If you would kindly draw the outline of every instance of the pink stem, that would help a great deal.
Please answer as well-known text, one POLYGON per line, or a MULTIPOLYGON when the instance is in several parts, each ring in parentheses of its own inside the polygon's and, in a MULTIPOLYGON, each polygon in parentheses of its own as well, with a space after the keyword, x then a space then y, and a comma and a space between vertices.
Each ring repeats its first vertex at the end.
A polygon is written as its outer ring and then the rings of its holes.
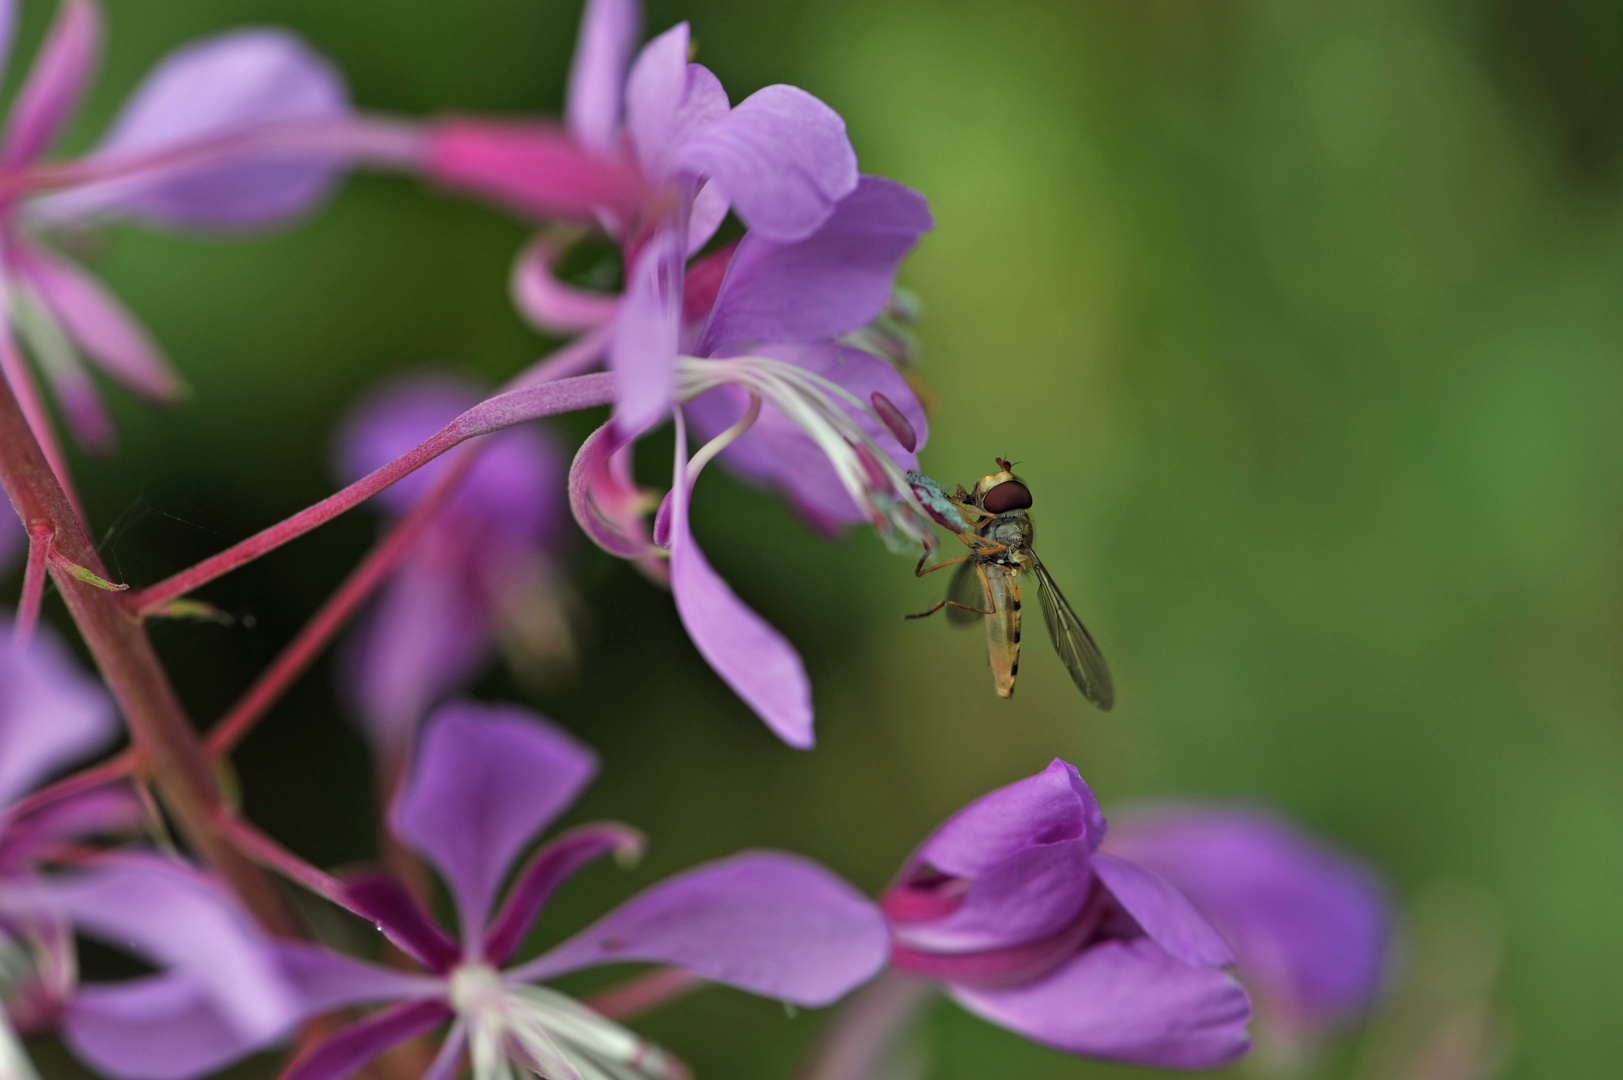
POLYGON ((889 969, 843 1004, 809 1051, 795 1075, 795 1080, 878 1080, 880 1067, 896 1048, 900 1040, 931 999, 935 984, 889 969))
POLYGON ((25 646, 31 639, 37 625, 43 598, 50 552, 54 537, 54 529, 49 522, 35 522, 28 527, 29 549, 21 595, 14 630, 14 643, 25 646))
POLYGON ((73 509, 82 517, 83 513, 64 458, 39 392, 17 346, 8 329, 0 326, 0 374, 10 386, 44 456, 73 509))
POLYGON ((344 904, 342 884, 334 877, 307 863, 229 809, 222 806, 215 815, 215 826, 219 833, 240 852, 254 862, 281 875, 318 895, 339 904, 344 904))
POLYGON ((701 986, 705 980, 680 968, 662 968, 630 980, 587 999, 585 1004, 603 1016, 617 1020, 630 1019, 701 986))
POLYGON ((173 600, 332 520, 468 439, 504 429, 540 417, 608 404, 613 400, 612 378, 607 374, 592 374, 523 388, 496 395, 465 412, 417 447, 326 499, 204 561, 130 597, 131 610, 140 615, 149 615, 173 600))
POLYGON ((365 558, 274 661, 209 732, 204 744, 215 757, 226 755, 251 731, 258 721, 306 669, 390 574, 454 494, 457 486, 476 460, 474 453, 466 452, 428 495, 365 558))

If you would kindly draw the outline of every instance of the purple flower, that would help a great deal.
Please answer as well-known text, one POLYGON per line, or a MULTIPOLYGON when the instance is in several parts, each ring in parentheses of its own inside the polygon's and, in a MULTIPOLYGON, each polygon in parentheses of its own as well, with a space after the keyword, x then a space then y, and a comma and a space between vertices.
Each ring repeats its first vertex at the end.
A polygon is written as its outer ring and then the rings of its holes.
POLYGON ((946 821, 915 853, 881 901, 893 934, 892 966, 939 982, 964 1008, 1020 1034, 1071 1053, 1161 1067, 1208 1068, 1233 1060, 1249 1049, 1245 1029, 1252 1010, 1245 991, 1226 970, 1235 960, 1223 938, 1183 894, 1154 872, 1131 861, 1098 851, 1107 825, 1090 790, 1073 766, 1057 759, 1040 774, 985 795, 946 821))
POLYGON ((1118 816, 1104 850, 1139 864, 1174 884, 1215 924, 1234 948, 1240 976, 1256 996, 1263 1034, 1284 1053, 1311 1044, 1333 1027, 1355 1019, 1371 1005, 1381 985, 1389 948, 1390 912, 1380 883, 1367 869, 1345 856, 1328 850, 1270 814, 1232 807, 1170 804, 1140 807, 1118 816))
MULTIPOLYGON (((341 685, 374 742, 387 756, 403 756, 422 717, 434 704, 472 679, 487 663, 501 640, 523 661, 557 664, 573 652, 562 585, 555 575, 554 561, 567 536, 564 457, 543 430, 532 425, 490 438, 473 451, 479 455, 453 497, 419 539, 349 643, 341 668, 341 685)), ((477 385, 447 377, 421 376, 389 384, 362 403, 343 427, 337 445, 335 470, 345 483, 365 475, 410 449, 485 396, 477 385)), ((382 493, 378 500, 391 517, 401 517, 432 491, 455 462, 449 457, 416 472, 382 493)))
MULTIPOLYGON (((83 269, 45 247, 38 235, 43 229, 124 218, 159 227, 231 229, 273 225, 303 211, 326 193, 341 162, 333 153, 268 144, 255 151, 243 141, 250 135, 349 116, 347 95, 339 73, 290 33, 267 29, 232 32, 179 49, 160 62, 133 93, 102 142, 81 161, 62 164, 39 161, 77 106, 100 52, 101 18, 95 0, 65 0, 11 108, 0 145, 0 228, 7 238, 0 260, 9 299, 7 317, 51 385, 77 437, 88 445, 104 445, 112 429, 84 362, 149 399, 171 403, 184 392, 181 380, 138 322, 83 269)), ((0 2, 0 60, 15 19, 14 2, 0 2)), ((22 373, 8 332, 4 346, 7 375, 15 382, 22 373)))
POLYGON ((635 854, 641 838, 622 825, 579 826, 540 848, 516 874, 503 902, 497 905, 500 886, 531 839, 571 803, 596 770, 592 755, 563 732, 521 710, 461 703, 445 706, 428 722, 418 746, 414 770, 392 812, 395 834, 441 871, 458 914, 461 944, 439 926, 400 882, 382 873, 352 877, 345 887, 346 902, 428 970, 420 976, 382 969, 310 946, 289 946, 285 962, 313 1011, 366 1003, 390 1003, 386 1008, 337 1032, 293 1067, 288 1080, 340 1080, 394 1044, 450 1023, 449 1034, 428 1077, 451 1077, 466 1048, 477 1080, 511 1076, 509 1061, 547 1076, 681 1076, 680 1066, 660 1049, 538 981, 587 967, 624 961, 674 965, 702 978, 803 1005, 826 1005, 873 975, 883 964, 887 945, 883 921, 872 904, 821 867, 787 855, 759 852, 710 863, 657 884, 539 958, 508 967, 553 890, 572 873, 603 854, 635 854))

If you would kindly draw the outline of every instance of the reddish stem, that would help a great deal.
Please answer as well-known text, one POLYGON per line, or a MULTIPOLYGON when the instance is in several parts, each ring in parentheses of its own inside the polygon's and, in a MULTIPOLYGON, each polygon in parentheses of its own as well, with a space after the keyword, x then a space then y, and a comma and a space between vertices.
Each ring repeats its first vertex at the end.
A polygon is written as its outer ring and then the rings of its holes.
POLYGON ((629 1019, 692 991, 704 983, 703 978, 678 968, 661 968, 633 979, 586 999, 585 1004, 603 1016, 617 1020, 629 1019))
POLYGON ((540 417, 607 404, 613 400, 612 377, 606 374, 594 374, 529 386, 492 397, 465 412, 417 447, 322 501, 196 565, 134 595, 129 599, 130 610, 139 615, 150 614, 177 598, 332 520, 468 439, 504 429, 540 417))
POLYGON ((337 879, 301 859, 228 808, 222 806, 216 811, 214 823, 221 835, 239 851, 259 865, 271 870, 324 898, 347 907, 343 898, 343 886, 337 879))
POLYGON ((48 562, 54 535, 54 530, 48 521, 30 523, 28 527, 29 549, 17 615, 14 625, 14 642, 19 645, 26 645, 31 639, 37 625, 43 598, 48 562))
POLYGON ((45 458, 74 511, 82 517, 82 511, 67 466, 37 387, 13 338, 5 326, 0 326, 0 373, 10 387, 45 458))
MULTIPOLYGON (((127 610, 117 595, 95 588, 54 565, 49 571, 122 713, 136 750, 142 755, 172 817, 196 856, 219 872, 268 930, 290 936, 298 931, 269 880, 225 842, 214 827, 213 813, 222 802, 212 767, 173 690, 140 621, 127 610)), ((9 382, 0 381, 0 480, 24 522, 50 522, 54 530, 53 552, 104 577, 106 572, 85 525, 51 467, 9 382)))

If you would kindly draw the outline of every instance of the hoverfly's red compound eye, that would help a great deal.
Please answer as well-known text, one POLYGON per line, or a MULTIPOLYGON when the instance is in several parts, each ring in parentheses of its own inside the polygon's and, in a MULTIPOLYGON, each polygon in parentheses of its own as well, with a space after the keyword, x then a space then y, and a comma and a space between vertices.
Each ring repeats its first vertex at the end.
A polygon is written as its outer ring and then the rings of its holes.
POLYGON ((986 493, 982 505, 985 510, 995 515, 1019 509, 1026 509, 1032 507, 1032 497, 1028 488, 1022 482, 1011 480, 998 484, 986 493))

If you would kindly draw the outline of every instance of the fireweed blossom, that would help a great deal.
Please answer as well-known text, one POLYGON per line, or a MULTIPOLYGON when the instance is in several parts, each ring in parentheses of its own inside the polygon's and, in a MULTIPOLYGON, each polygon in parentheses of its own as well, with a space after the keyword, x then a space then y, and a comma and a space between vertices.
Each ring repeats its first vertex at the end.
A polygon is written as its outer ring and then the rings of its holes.
POLYGON ((1237 972, 1257 1000, 1263 1051, 1287 1061, 1299 1057, 1333 1029, 1355 1020, 1371 1006, 1380 990, 1389 950, 1391 914, 1379 880, 1352 859, 1329 850, 1271 814, 1236 807, 1169 803, 1144 805, 1116 815, 1104 850, 1148 869, 1181 890, 1222 933, 1237 954, 1237 972))
MULTIPOLYGON (((20 395, 32 399, 12 337, 19 334, 54 392, 75 435, 88 446, 106 445, 113 432, 85 361, 144 398, 167 404, 183 394, 183 383, 143 327, 89 273, 46 245, 43 235, 51 229, 76 229, 111 220, 136 221, 158 229, 237 230, 275 226, 307 210, 326 194, 345 159, 412 160, 419 136, 386 124, 353 122, 344 81, 330 64, 289 33, 269 28, 230 32, 180 48, 161 61, 134 90, 100 144, 78 161, 55 163, 40 159, 73 113, 95 67, 102 35, 101 16, 94 0, 65 0, 10 110, 0 144, 0 270, 4 275, 6 333, 0 340, 6 376, 20 395)), ((15 18, 15 0, 0 0, 0 54, 9 43, 15 18)), ((44 421, 36 409, 31 419, 37 430, 44 421)))
POLYGON ((1246 992, 1228 971, 1235 957, 1221 935, 1185 896, 1160 876, 1134 862, 1100 851, 1107 824, 1088 786, 1073 766, 1057 758, 1045 771, 982 797, 946 821, 915 853, 880 901, 893 934, 892 969, 939 983, 961 1006, 997 1024, 1058 1049, 1099 1058, 1160 1067, 1209 1068, 1231 1061, 1249 1050, 1246 1027, 1252 1011, 1246 992))
POLYGON ((884 963, 887 941, 883 920, 872 904, 828 871, 793 856, 758 851, 711 863, 656 884, 559 946, 528 962, 508 967, 553 890, 569 875, 603 854, 634 855, 641 845, 638 834, 619 824, 582 825, 543 845, 516 875, 501 907, 495 905, 501 885, 528 842, 571 803, 595 773, 594 756, 562 731, 519 709, 452 703, 431 716, 420 738, 412 774, 393 808, 391 828, 443 875, 457 910, 461 944, 439 926, 400 882, 382 873, 349 877, 339 896, 351 909, 374 921, 393 943, 424 966, 425 975, 381 968, 312 946, 286 945, 286 966, 312 1012, 359 1004, 389 1003, 386 1008, 337 1032, 293 1064, 285 1080, 341 1080, 395 1044, 450 1024, 442 1050, 425 1076, 437 1080, 453 1077, 466 1050, 477 1080, 505 1080, 519 1067, 557 1078, 685 1077, 681 1065, 659 1048, 539 981, 590 966, 627 961, 673 965, 701 978, 806 1006, 826 1005, 873 976, 884 963))
MULTIPOLYGON (((419 722, 432 706, 476 676, 502 643, 520 664, 558 664, 573 655, 564 586, 557 573, 557 560, 568 538, 564 454, 544 430, 533 424, 489 437, 453 496, 418 539, 347 644, 339 669, 340 689, 384 758, 404 760, 419 722)), ((335 471, 346 484, 400 456, 486 396, 476 384, 444 376, 418 376, 386 385, 363 401, 341 428, 335 452, 335 471)), ((453 461, 448 458, 431 463, 378 495, 383 512, 398 520, 436 488, 453 461)))

